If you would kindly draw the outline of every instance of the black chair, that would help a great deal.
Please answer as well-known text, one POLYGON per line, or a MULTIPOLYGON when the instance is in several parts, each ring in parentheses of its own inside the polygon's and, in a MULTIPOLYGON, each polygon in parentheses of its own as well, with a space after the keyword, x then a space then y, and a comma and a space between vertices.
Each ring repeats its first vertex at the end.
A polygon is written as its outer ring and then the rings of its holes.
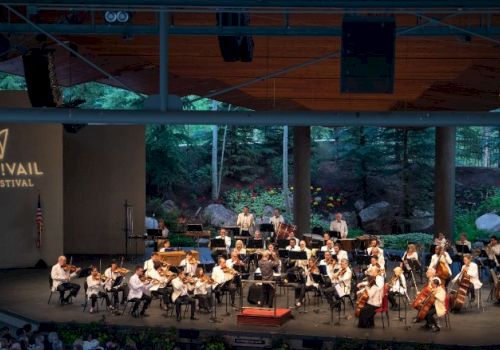
MULTIPOLYGON (((86 308, 88 304, 89 299, 87 295, 88 285, 87 281, 85 281, 83 286, 84 288, 84 293, 85 301, 83 305, 83 309, 82 312, 85 312, 86 308)), ((105 298, 102 296, 98 296, 98 299, 96 304, 97 312, 99 312, 99 302, 100 300, 102 305, 103 304, 105 298)))
POLYGON ((50 274, 49 273, 48 282, 49 280, 49 285, 50 293, 47 304, 50 304, 51 299, 52 295, 55 292, 52 289, 53 284, 53 280, 50 274))

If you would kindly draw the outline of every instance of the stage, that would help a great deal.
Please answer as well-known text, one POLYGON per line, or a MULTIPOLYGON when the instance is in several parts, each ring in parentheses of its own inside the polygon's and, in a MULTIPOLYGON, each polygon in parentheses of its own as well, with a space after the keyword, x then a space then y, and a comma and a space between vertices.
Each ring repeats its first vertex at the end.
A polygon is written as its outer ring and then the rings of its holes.
MULTIPOLYGON (((3 283, 0 284, 0 312, 7 312, 38 323, 52 322, 61 323, 74 322, 87 323, 104 319, 106 323, 119 326, 146 327, 176 327, 180 329, 198 329, 201 334, 239 337, 276 338, 282 337, 287 340, 315 338, 327 341, 338 337, 377 340, 474 346, 499 345, 500 341, 497 333, 500 316, 500 308, 487 301, 489 290, 489 284, 483 287, 482 293, 485 309, 480 313, 475 306, 459 314, 451 314, 451 329, 446 328, 443 321, 441 332, 435 334, 422 329, 420 324, 412 324, 411 320, 416 313, 408 308, 407 323, 397 320, 398 311, 389 311, 390 326, 383 329, 379 314, 377 315, 375 328, 369 330, 357 328, 352 309, 348 306, 346 310, 347 319, 341 316, 340 325, 330 324, 330 313, 325 302, 319 305, 319 312, 314 312, 315 306, 311 294, 311 305, 307 307, 306 313, 302 313, 303 309, 292 309, 292 318, 279 327, 269 327, 246 324, 238 325, 237 320, 238 311, 229 309, 230 315, 226 316, 224 303, 218 307, 219 323, 211 323, 207 314, 197 314, 199 320, 195 321, 183 318, 181 322, 176 322, 175 317, 167 317, 165 311, 160 310, 158 300, 154 300, 148 312, 149 317, 134 319, 129 314, 115 316, 103 311, 96 314, 82 311, 81 305, 84 300, 83 287, 73 304, 61 307, 58 303, 58 295, 54 294, 48 306, 47 301, 50 293, 48 283, 49 270, 29 269, 0 270, 0 277, 3 283)), ((278 307, 286 307, 286 299, 283 293, 278 299, 278 307)), ((293 303, 293 290, 290 290, 290 302, 293 303)), ((83 284, 83 279, 76 279, 75 283, 83 284)), ((338 321, 336 312, 333 321, 338 321)))

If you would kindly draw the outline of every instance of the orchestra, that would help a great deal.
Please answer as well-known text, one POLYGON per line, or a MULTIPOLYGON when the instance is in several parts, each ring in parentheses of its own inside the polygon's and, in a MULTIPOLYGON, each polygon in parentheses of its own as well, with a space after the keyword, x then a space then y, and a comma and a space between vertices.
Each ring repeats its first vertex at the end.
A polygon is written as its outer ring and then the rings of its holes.
MULTIPOLYGON (((328 308, 340 310, 342 297, 352 295, 357 299, 353 314, 359 318, 357 327, 370 328, 374 326, 375 310, 381 306, 384 296, 392 311, 398 311, 407 301, 417 312, 414 322, 426 321, 424 328, 436 332, 441 331, 437 320, 448 312, 459 312, 467 299, 472 303, 477 297, 477 292, 482 286, 479 268, 472 255, 455 253, 464 263, 452 279, 452 259, 446 249, 452 248, 442 234, 438 235, 426 274, 427 282, 420 291, 413 277, 413 269, 421 267, 416 243, 409 243, 401 258, 393 259, 389 254, 386 262, 380 240, 370 236, 368 248, 356 251, 344 242, 332 239, 328 233, 324 233, 322 243, 296 239, 294 230, 287 232, 287 247, 275 237, 264 248, 245 248, 250 240, 262 240, 258 230, 254 230, 254 236, 236 238, 232 247, 233 239, 225 228, 221 228, 216 238, 224 241, 224 249, 230 252, 229 258, 217 257, 217 264, 210 269, 198 259, 198 252, 189 250, 179 256, 180 261, 172 265, 162 261, 159 253, 153 252, 143 265, 135 268, 131 277, 127 278, 130 271, 113 260, 103 274, 93 266, 85 276, 85 297, 91 304, 90 313, 97 313, 97 302, 102 299, 106 305, 106 310, 117 312, 119 305, 129 302, 133 305, 129 313, 136 318, 145 316, 153 298, 159 299, 162 311, 175 310, 176 321, 181 321, 181 305, 190 306, 190 320, 197 320, 196 312, 212 314, 220 305, 225 294, 230 306, 236 309, 236 295, 244 294, 242 279, 259 277, 263 283, 258 283, 260 292, 259 299, 255 303, 264 308, 273 308, 279 298, 275 287, 289 285, 294 293, 296 309, 304 306, 306 302, 306 293, 311 291, 328 302, 328 308), (361 254, 371 261, 361 264, 355 254, 361 254), (409 289, 415 286, 415 298, 410 298, 409 289), (444 302, 449 296, 449 308, 444 302), (411 275, 412 281, 407 285, 411 275), (386 281, 386 265, 388 274, 386 281)), ((51 291, 59 292, 61 305, 67 304, 77 296, 80 286, 73 280, 80 275, 82 269, 67 263, 67 258, 61 255, 51 270, 51 291)), ((499 247, 495 236, 484 248, 489 260, 495 262, 499 247)), ((253 217, 246 208, 238 225, 241 232, 255 228, 244 220, 253 217)), ((272 223, 275 229, 285 223, 279 209, 275 209, 272 223)), ((455 245, 471 249, 472 245, 465 234, 461 234, 455 245)), ((168 240, 159 251, 173 250, 168 240)), ((498 284, 493 291, 493 298, 498 298, 498 284)))

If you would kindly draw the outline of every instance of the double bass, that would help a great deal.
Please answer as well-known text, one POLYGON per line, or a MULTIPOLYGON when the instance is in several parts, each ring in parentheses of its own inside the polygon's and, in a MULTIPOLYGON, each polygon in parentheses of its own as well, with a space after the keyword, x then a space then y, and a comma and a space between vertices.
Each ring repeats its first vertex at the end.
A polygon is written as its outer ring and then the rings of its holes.
POLYGON ((434 304, 435 298, 432 286, 426 285, 422 290, 416 297, 411 306, 418 311, 417 318, 419 321, 423 320, 434 304))
POLYGON ((435 275, 441 279, 442 283, 443 283, 448 280, 451 276, 451 275, 446 262, 441 260, 441 257, 445 254, 443 253, 444 251, 442 247, 439 255, 437 264, 434 268, 436 272, 435 275))
POLYGON ((471 281, 470 282, 470 277, 467 273, 467 270, 464 270, 458 284, 458 290, 450 290, 450 307, 452 311, 458 311, 462 308, 465 303, 465 299, 466 299, 471 281))

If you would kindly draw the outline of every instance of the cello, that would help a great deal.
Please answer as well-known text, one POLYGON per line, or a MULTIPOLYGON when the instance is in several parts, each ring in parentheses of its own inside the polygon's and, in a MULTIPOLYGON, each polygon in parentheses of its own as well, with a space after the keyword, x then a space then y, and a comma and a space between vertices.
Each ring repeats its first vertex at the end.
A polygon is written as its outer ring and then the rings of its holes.
POLYGON ((443 284, 451 277, 451 274, 449 270, 446 262, 441 260, 441 258, 444 254, 444 248, 440 247, 436 247, 441 251, 439 253, 438 260, 435 267, 434 268, 436 272, 435 275, 440 278, 443 284))
POLYGON ((418 311, 417 317, 418 321, 423 320, 434 304, 435 300, 435 297, 433 293, 433 289, 430 285, 426 285, 422 290, 417 296, 413 302, 412 307, 418 311))
POLYGON ((470 284, 470 277, 467 273, 466 269, 461 273, 462 275, 458 284, 458 290, 450 290, 450 305, 452 311, 458 311, 462 308, 465 303, 465 300, 467 296, 470 284))
POLYGON ((361 309, 365 306, 369 298, 368 292, 365 288, 364 290, 357 300, 356 305, 355 316, 358 317, 359 317, 361 309))

